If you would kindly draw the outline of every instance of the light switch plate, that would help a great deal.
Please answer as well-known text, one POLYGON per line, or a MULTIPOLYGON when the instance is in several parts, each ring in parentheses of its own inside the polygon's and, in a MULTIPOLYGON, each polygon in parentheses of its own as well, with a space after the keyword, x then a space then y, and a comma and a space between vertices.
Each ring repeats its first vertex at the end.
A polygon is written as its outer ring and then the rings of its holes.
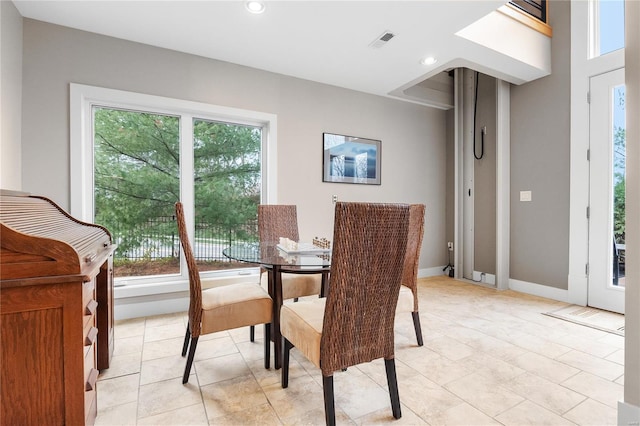
POLYGON ((531 201, 532 199, 532 192, 530 191, 520 191, 520 201, 531 201))

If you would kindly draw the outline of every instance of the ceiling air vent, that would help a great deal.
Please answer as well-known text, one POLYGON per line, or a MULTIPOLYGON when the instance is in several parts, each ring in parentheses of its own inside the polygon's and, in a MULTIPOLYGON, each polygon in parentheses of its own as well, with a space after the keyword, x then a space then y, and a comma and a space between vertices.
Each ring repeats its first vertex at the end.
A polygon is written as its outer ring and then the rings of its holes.
POLYGON ((395 36, 395 34, 389 31, 385 31, 379 36, 370 43, 369 46, 373 48, 380 48, 382 47, 395 36))

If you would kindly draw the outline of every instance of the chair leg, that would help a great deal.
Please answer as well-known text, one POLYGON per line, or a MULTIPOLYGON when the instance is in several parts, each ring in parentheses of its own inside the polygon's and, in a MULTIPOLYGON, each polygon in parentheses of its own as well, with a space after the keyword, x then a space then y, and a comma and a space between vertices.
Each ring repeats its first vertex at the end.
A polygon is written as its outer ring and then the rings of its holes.
POLYGON ((189 324, 187 324, 186 332, 183 345, 182 352, 182 357, 184 357, 186 355, 189 344, 190 333, 189 324))
POLYGON ((415 312, 412 312, 412 315, 417 341, 418 346, 423 346, 423 338, 422 334, 420 321, 419 314, 416 310, 415 312))
POLYGON ((401 410, 398 389, 397 379, 394 359, 385 360, 385 367, 390 395, 393 417, 397 419, 401 418, 401 410))
POLYGON ((250 327, 250 341, 253 342, 255 341, 255 326, 253 325, 251 326, 250 327))
POLYGON ((264 326, 264 345, 265 343, 264 352, 264 363, 265 369, 269 369, 270 367, 270 358, 271 336, 271 324, 269 323, 265 323, 264 326))
POLYGON ((321 283, 321 290, 319 296, 320 298, 328 296, 327 295, 328 284, 329 278, 329 273, 328 271, 324 271, 322 272, 321 283))
POLYGON ((196 348, 197 347, 198 337, 192 337, 191 340, 189 351, 189 355, 188 356, 182 383, 185 384, 188 382, 189 377, 194 357, 196 348))
POLYGON ((290 352, 291 348, 293 348, 293 344, 289 341, 283 336, 282 339, 282 366, 281 384, 282 388, 288 388, 288 380, 290 352))
POLYGON ((335 426, 335 412, 334 395, 333 380, 333 376, 323 376, 323 389, 324 397, 325 413, 325 417, 326 425, 331 426, 335 426))

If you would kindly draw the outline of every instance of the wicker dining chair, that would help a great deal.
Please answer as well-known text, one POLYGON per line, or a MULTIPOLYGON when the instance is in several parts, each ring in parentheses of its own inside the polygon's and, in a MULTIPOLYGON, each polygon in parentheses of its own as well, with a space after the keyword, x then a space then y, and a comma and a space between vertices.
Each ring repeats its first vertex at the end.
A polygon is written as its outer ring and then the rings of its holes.
MULTIPOLYGON (((287 238, 293 241, 299 241, 299 233, 297 219, 297 209, 296 205, 258 205, 258 230, 260 242, 278 243, 280 237, 287 238)), ((320 295, 322 278, 320 273, 309 274, 295 273, 289 273, 283 272, 281 276, 283 300, 290 299, 297 299, 301 297, 313 295, 320 295)), ((263 288, 268 288, 268 275, 265 269, 261 267, 260 276, 260 281, 263 288)), ((254 328, 250 328, 250 340, 254 342, 254 328)))
POLYGON ((400 404, 394 358, 394 320, 401 281, 406 248, 410 206, 398 204, 351 203, 337 202, 335 208, 335 215, 331 272, 331 284, 326 298, 284 305, 281 311, 281 328, 283 339, 282 387, 288 388, 289 352, 294 346, 322 371, 326 424, 335 425, 335 413, 333 383, 333 372, 344 370, 348 367, 380 358, 384 359, 393 417, 397 419, 401 417, 400 404))
POLYGON ((423 346, 423 339, 419 315, 417 279, 420 253, 424 230, 425 205, 421 204, 412 204, 409 208, 410 215, 409 222, 408 238, 402 278, 402 285, 400 289, 396 313, 402 313, 411 312, 418 346, 423 346))
POLYGON ((175 207, 180 239, 187 263, 189 275, 189 289, 190 299, 187 328, 182 351, 183 358, 189 352, 183 378, 183 384, 188 382, 189 377, 198 341, 200 335, 242 327, 264 324, 265 328, 264 345, 265 368, 269 369, 270 359, 270 335, 273 303, 271 298, 266 291, 254 282, 250 283, 234 284, 212 288, 202 291, 201 282, 198 269, 187 232, 183 207, 182 203, 176 202, 175 207))

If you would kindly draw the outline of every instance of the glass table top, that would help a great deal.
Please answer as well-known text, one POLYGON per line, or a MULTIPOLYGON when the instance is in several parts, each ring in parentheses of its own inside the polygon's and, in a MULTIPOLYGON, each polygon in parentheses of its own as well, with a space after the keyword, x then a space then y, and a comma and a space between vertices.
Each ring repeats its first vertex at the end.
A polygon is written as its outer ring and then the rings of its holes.
POLYGON ((324 253, 288 253, 281 249, 274 243, 240 243, 229 246, 223 250, 223 254, 231 259, 244 262, 259 264, 266 267, 273 266, 285 266, 289 269, 329 269, 331 262, 331 256, 330 252, 324 253))

